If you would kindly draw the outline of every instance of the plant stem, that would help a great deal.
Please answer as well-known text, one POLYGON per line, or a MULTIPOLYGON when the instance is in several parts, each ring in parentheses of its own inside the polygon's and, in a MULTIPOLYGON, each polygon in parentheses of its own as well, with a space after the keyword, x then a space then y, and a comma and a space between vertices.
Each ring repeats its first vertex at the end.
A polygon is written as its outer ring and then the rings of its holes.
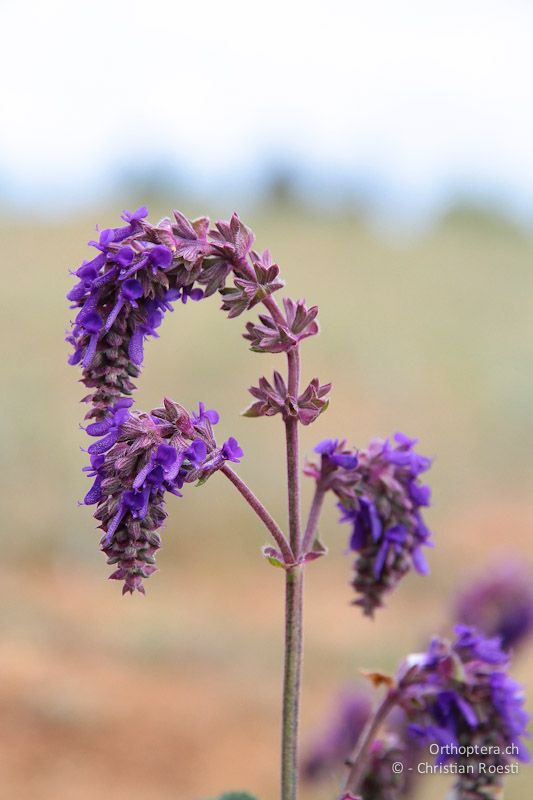
MULTIPOLYGON (((299 442, 298 421, 297 417, 287 417, 285 422, 286 436, 288 495, 288 505, 289 527, 291 548, 297 558, 301 555, 300 551, 301 543, 300 520, 300 486, 299 463, 299 442)), ((299 352, 297 347, 288 351, 287 355, 288 361, 288 394, 289 398, 297 399, 299 392, 299 379, 300 371, 299 352)))
POLYGON ((302 545, 302 554, 305 555, 310 551, 313 545, 320 515, 325 495, 325 491, 321 486, 319 482, 317 482, 303 538, 302 545))
POLYGON ((286 571, 285 618, 285 652, 283 698, 282 730, 281 779, 281 800, 296 800, 298 792, 298 726, 302 659, 303 581, 303 567, 299 565, 286 571))
POLYGON ((369 721, 357 744, 352 757, 350 760, 351 765, 349 773, 345 783, 341 797, 348 792, 357 794, 366 765, 366 759, 372 743, 381 725, 388 714, 396 703, 396 691, 389 690, 373 716, 369 721))
MULTIPOLYGON (((302 660, 303 592, 303 566, 299 566, 286 571, 285 642, 282 724, 281 780, 281 800, 296 800, 298 792, 298 730, 302 660)), ((289 529, 291 548, 298 561, 301 554, 300 505, 298 421, 297 417, 288 417, 285 422, 286 434, 288 500, 289 529)), ((299 352, 297 347, 288 351, 288 397, 297 398, 299 390, 299 352)))
POLYGON ((219 470, 230 480, 267 528, 273 537, 287 563, 294 563, 295 557, 289 544, 284 534, 267 510, 243 480, 226 464, 219 470))

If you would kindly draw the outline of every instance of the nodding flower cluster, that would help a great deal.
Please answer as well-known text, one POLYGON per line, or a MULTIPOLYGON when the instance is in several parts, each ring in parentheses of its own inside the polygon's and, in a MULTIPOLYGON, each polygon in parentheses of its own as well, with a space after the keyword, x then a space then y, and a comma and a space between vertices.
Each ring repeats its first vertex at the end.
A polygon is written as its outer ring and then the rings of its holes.
POLYGON ((92 260, 84 262, 75 272, 77 282, 66 297, 78 311, 68 338, 74 349, 69 361, 72 365, 81 363, 84 384, 93 391, 85 400, 93 405, 88 417, 103 418, 118 399, 131 394, 144 357, 144 339, 156 336, 165 313, 172 310, 175 302, 198 301, 219 292, 223 299, 222 307, 232 318, 264 301, 268 312, 260 316, 260 325, 248 323, 244 337, 250 340, 252 349, 274 353, 288 350, 304 338, 318 333, 317 306, 307 308, 304 302, 284 298, 284 312, 269 301, 272 294, 285 284, 279 277, 279 267, 273 263, 267 249, 260 255, 252 250, 253 232, 234 214, 230 221, 218 221, 213 229, 209 229, 209 220, 203 217, 191 222, 180 211, 174 211, 174 219, 166 218, 154 226, 146 220, 147 209, 143 206, 132 213, 123 212, 125 225, 101 231, 98 240, 89 242, 99 252, 92 260), (234 286, 226 286, 231 275, 234 286))
POLYGON ((349 545, 351 550, 357 553, 352 584, 359 597, 353 602, 360 606, 366 615, 372 616, 375 609, 382 605, 382 597, 394 588, 412 566, 421 574, 427 574, 428 569, 422 550, 422 546, 431 546, 430 533, 421 516, 421 509, 430 503, 430 488, 420 483, 419 476, 430 468, 431 461, 413 450, 417 441, 397 432, 393 441, 375 439, 367 449, 356 452, 347 449, 344 441, 324 440, 314 450, 321 456, 320 465, 308 464, 305 473, 315 479, 319 492, 330 490, 339 498, 338 506, 341 511, 340 521, 351 523, 352 529, 349 545))
POLYGON ((458 767, 459 778, 455 788, 458 797, 465 800, 485 800, 496 797, 503 781, 506 767, 517 760, 528 761, 529 757, 521 739, 526 735, 528 716, 523 707, 524 700, 522 688, 508 676, 509 656, 502 649, 499 639, 485 637, 468 626, 456 626, 454 642, 439 638, 433 639, 426 653, 410 656, 400 668, 397 683, 397 700, 410 720, 409 733, 421 743, 438 745, 437 765, 452 760, 458 767))
POLYGON ((155 571, 155 555, 161 542, 158 532, 166 517, 164 501, 166 491, 178 496, 184 484, 205 480, 228 460, 238 462, 243 453, 235 439, 231 438, 218 448, 213 433, 213 425, 218 422, 218 414, 200 404, 199 413, 190 415, 178 403, 165 399, 164 406, 148 413, 128 411, 132 400, 119 400, 111 410, 107 420, 90 424, 86 430, 91 436, 104 436, 88 448, 92 466, 86 469, 95 480, 84 500, 85 504, 97 504, 96 516, 104 533, 100 544, 110 563, 116 567, 110 578, 124 581, 123 593, 138 591, 144 593, 143 580, 155 571))

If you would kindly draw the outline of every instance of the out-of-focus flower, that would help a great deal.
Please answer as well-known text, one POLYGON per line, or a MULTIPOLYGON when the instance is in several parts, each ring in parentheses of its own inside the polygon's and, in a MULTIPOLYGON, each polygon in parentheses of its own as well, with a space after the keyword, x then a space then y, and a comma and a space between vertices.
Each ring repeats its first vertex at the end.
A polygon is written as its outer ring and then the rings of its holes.
POLYGON ((302 776, 309 781, 316 781, 328 776, 339 770, 350 756, 370 716, 372 708, 368 693, 355 689, 346 689, 339 696, 332 711, 330 718, 324 730, 309 748, 303 759, 302 768, 302 776))
POLYGON ((499 637, 503 648, 507 650, 514 649, 524 642, 533 632, 533 576, 516 564, 509 564, 502 566, 497 566, 484 576, 465 589, 458 597, 455 608, 455 617, 458 622, 475 627, 486 635, 499 637))
POLYGON ((166 517, 164 496, 167 492, 180 496, 184 484, 205 480, 228 460, 238 461, 244 453, 232 436, 221 448, 217 447, 212 428, 219 416, 214 410, 206 411, 201 403, 199 415, 190 415, 178 404, 166 399, 163 408, 154 409, 151 413, 131 412, 121 400, 104 420, 88 426, 87 431, 94 436, 104 435, 91 449, 91 467, 88 471, 94 482, 84 501, 88 505, 97 504, 96 516, 104 533, 100 545, 108 558, 108 563, 116 567, 110 578, 124 581, 123 592, 144 591, 143 581, 155 571, 155 556, 161 542, 158 532, 166 517))
POLYGON ((403 766, 406 761, 406 744, 397 734, 390 732, 373 741, 370 748, 367 765, 361 784, 361 796, 366 800, 399 800, 406 795, 407 786, 409 781, 409 770, 397 770, 392 766, 399 763, 403 766))
POLYGON ((438 764, 453 760, 457 765, 470 768, 460 772, 456 787, 458 797, 485 800, 499 796, 506 767, 517 759, 529 760, 522 739, 526 734, 528 716, 523 708, 524 698, 522 688, 508 676, 509 656, 501 648, 498 640, 486 637, 465 626, 456 626, 456 639, 452 642, 439 638, 432 640, 427 652, 409 657, 400 668, 398 676, 398 700, 410 720, 410 732, 422 743, 439 745, 438 764), (479 770, 480 762, 486 766, 479 770))

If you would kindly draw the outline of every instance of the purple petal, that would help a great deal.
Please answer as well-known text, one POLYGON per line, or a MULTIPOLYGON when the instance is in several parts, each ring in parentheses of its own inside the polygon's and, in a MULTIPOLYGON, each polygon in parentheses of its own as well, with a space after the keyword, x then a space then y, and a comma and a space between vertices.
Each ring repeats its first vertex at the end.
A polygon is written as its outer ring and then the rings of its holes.
POLYGON ((381 545, 377 555, 373 570, 375 578, 377 579, 381 576, 390 545, 386 538, 381 545))
POLYGON ((142 297, 143 293, 143 289, 141 283, 136 279, 132 278, 127 280, 123 283, 121 291, 124 297, 128 300, 134 300, 142 297))
POLYGON ((107 420, 102 420, 102 421, 89 424, 85 429, 85 430, 88 435, 98 437, 103 436, 108 433, 112 425, 111 421, 107 420))
POLYGON ((101 479, 98 475, 91 488, 85 496, 83 501, 85 505, 91 505, 96 503, 100 500, 102 496, 101 487, 101 479))
POLYGON ((82 362, 82 367, 85 369, 89 367, 94 357, 96 350, 99 334, 94 332, 90 338, 89 343, 82 362))
POLYGON ((138 366, 142 364, 144 356, 144 332, 138 327, 132 335, 129 343, 128 352, 130 358, 133 363, 138 366))
POLYGON ((105 452, 111 448, 118 440, 119 433, 118 429, 112 429, 108 435, 103 439, 91 445, 88 449, 89 454, 93 455, 97 455, 105 452))
POLYGON ((412 558, 413 564, 415 568, 418 573, 425 576, 429 573, 429 567, 424 554, 421 547, 416 547, 412 553, 412 558))

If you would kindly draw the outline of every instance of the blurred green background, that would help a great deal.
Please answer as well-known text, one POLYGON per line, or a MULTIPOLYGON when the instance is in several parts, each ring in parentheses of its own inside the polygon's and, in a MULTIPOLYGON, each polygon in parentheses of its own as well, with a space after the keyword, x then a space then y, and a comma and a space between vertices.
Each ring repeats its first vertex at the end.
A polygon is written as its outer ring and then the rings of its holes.
MULTIPOLYGON (((67 272, 86 258, 95 223, 114 226, 122 206, 134 207, 137 196, 120 197, 116 209, 98 208, 66 221, 4 220, 0 230, 4 268, 2 327, 2 579, 0 583, 0 796, 20 800, 82 800, 112 796, 116 800, 162 800, 209 797, 224 789, 245 788, 264 799, 276 797, 282 626, 282 576, 259 555, 266 535, 230 485, 218 474, 201 489, 188 488, 183 499, 171 498, 158 573, 147 582, 147 596, 121 597, 118 584, 110 582, 89 508, 75 506, 90 485, 81 472, 87 438, 78 427, 83 411, 78 370, 65 364, 69 348, 62 340, 70 315, 64 296, 73 281, 67 272)), ((320 531, 331 553, 308 568, 306 592, 306 641, 302 742, 311 741, 339 685, 358 680, 359 667, 392 670, 406 652, 420 648, 429 634, 449 627, 450 607, 458 589, 508 558, 532 566, 533 558, 533 241, 499 216, 459 207, 419 236, 401 239, 376 233, 352 210, 317 214, 286 198, 252 208, 243 218, 256 230, 258 248, 269 247, 287 282, 287 293, 320 305, 321 335, 303 344, 303 377, 333 382, 331 409, 301 435, 304 456, 325 436, 344 436, 356 446, 398 430, 420 437, 420 451, 436 458, 430 476, 435 502, 427 517, 436 537, 429 579, 410 575, 372 623, 350 605, 351 558, 345 554, 348 529, 338 526, 332 502, 327 508, 320 531)), ((282 523, 285 519, 283 436, 279 419, 248 420, 238 414, 248 404, 247 387, 283 364, 283 358, 250 353, 241 337, 244 319, 227 321, 213 300, 177 308, 164 322, 160 341, 150 340, 136 401, 139 408, 155 407, 165 394, 192 408, 200 399, 221 412, 220 436, 235 435, 246 452, 238 471, 282 523)), ((509 778, 507 796, 514 800, 531 798, 533 781, 525 766, 520 776, 509 778)), ((517 659, 513 674, 532 689, 533 650, 529 647, 517 659)), ((444 798, 445 783, 432 777, 421 786, 420 799, 444 798)), ((332 790, 305 788, 304 800, 327 800, 332 790)), ((157 196, 150 206, 153 221, 171 209, 157 196)), ((232 209, 187 207, 182 210, 223 216, 232 209)))

